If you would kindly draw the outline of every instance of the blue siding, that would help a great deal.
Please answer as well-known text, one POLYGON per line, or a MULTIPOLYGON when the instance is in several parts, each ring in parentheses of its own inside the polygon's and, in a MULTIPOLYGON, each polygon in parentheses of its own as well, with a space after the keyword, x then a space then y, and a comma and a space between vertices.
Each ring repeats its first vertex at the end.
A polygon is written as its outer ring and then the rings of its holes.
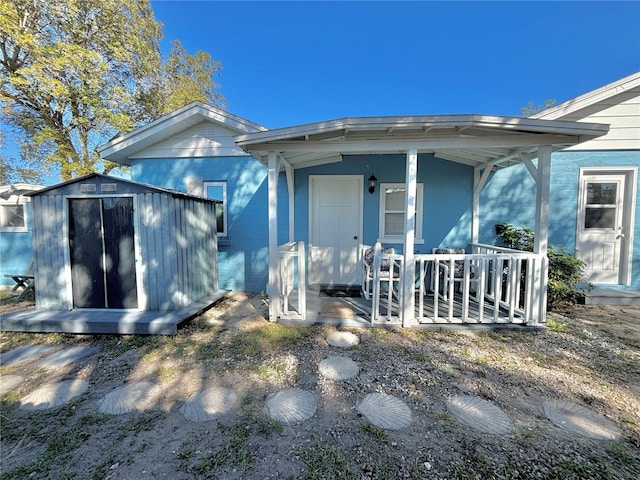
MULTIPOLYGON (((470 220, 471 216, 473 169, 467 166, 435 158, 431 155, 420 154, 418 158, 418 182, 424 184, 423 244, 415 245, 416 252, 430 253, 432 248, 441 245, 466 247, 470 243, 471 233, 470 220)), ((379 183, 405 183, 405 155, 353 155, 344 157, 342 162, 334 163, 295 171, 295 229, 296 239, 301 239, 308 243, 309 175, 362 175, 365 183, 363 209, 364 223, 362 244, 371 245, 377 241, 379 230, 379 187, 373 194, 369 194, 367 180, 373 172, 377 178, 379 183)), ((392 244, 396 251, 401 252, 402 245, 392 244)))
MULTIPOLYGON (((267 168, 252 157, 236 157, 165 159, 152 159, 138 160, 132 163, 132 180, 186 192, 185 178, 195 177, 205 181, 227 181, 228 217, 228 237, 219 241, 219 287, 223 289, 261 293, 266 289, 268 269, 268 220, 267 197, 268 191, 267 168)), ((286 182, 285 176, 281 173, 279 183, 279 243, 287 242, 288 224, 288 210, 286 182)))
MULTIPOLYGON (((575 253, 579 186, 579 173, 581 167, 611 167, 640 166, 640 151, 576 151, 574 152, 556 152, 552 156, 550 195, 549 239, 552 244, 565 247, 570 252, 575 253)), ((480 242, 493 244, 496 240, 494 225, 499 222, 505 222, 534 229, 535 201, 535 185, 532 178, 522 165, 495 172, 481 195, 481 219, 480 242)), ((632 268, 632 284, 629 289, 640 289, 640 194, 636 194, 635 225, 632 268)))
POLYGON ((26 202, 25 207, 27 214, 27 232, 0 232, 0 286, 13 286, 14 282, 9 278, 3 276, 6 274, 25 274, 27 271, 32 258, 32 220, 31 202, 26 202))

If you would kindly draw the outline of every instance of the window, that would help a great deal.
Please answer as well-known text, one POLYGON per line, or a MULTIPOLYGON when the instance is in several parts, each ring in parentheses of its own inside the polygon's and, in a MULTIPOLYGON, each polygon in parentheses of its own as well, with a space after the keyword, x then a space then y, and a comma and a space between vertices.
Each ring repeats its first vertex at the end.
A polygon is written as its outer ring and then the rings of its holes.
POLYGON ((13 232, 27 232, 25 204, 0 204, 0 231, 13 232))
POLYGON ((616 222, 618 202, 618 184, 605 182, 588 182, 586 196, 585 220, 584 229, 602 229, 615 230, 617 226, 616 222))
MULTIPOLYGON (((404 235, 405 200, 406 188, 404 183, 380 183, 380 204, 379 241, 389 243, 402 243, 404 235)), ((422 243, 423 191, 423 183, 417 183, 416 208, 415 237, 417 243, 422 243)))
POLYGON ((218 236, 225 237, 228 235, 227 224, 228 215, 227 204, 227 181, 205 181, 204 184, 205 196, 210 199, 216 200, 222 203, 216 204, 216 223, 218 236))

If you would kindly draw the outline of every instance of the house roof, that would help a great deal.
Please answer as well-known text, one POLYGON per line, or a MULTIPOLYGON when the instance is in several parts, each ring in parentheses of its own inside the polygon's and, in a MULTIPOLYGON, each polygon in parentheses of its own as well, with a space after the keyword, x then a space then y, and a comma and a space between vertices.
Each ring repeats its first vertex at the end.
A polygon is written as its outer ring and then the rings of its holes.
POLYGON ((215 122, 239 134, 243 134, 264 131, 265 127, 230 113, 196 101, 191 103, 152 122, 123 135, 114 138, 104 145, 100 146, 97 150, 101 157, 114 161, 125 161, 132 155, 146 148, 204 121, 215 122))
POLYGON ((340 161, 343 154, 403 153, 414 148, 421 153, 432 153, 441 158, 473 166, 490 165, 494 167, 502 167, 521 162, 523 157, 536 157, 538 145, 552 145, 556 150, 607 134, 609 125, 602 124, 477 115, 447 115, 421 116, 365 117, 345 118, 265 131, 236 135, 236 143, 247 152, 264 162, 268 152, 276 152, 287 162, 295 168, 299 168, 340 161))
POLYGON ((46 188, 45 186, 41 185, 37 185, 25 183, 13 183, 15 184, 0 185, 0 199, 7 200, 13 196, 20 196, 46 188))
POLYGON ((606 85, 564 102, 558 105, 544 110, 529 117, 535 119, 544 119, 553 120, 562 118, 580 110, 640 86, 640 71, 606 85))
POLYGON ((138 186, 150 190, 160 193, 167 193, 176 197, 193 199, 208 202, 216 202, 218 201, 203 197, 157 186, 134 181, 127 179, 96 173, 92 173, 87 175, 69 180, 55 185, 49 186, 38 191, 33 191, 25 195, 30 197, 44 194, 48 192, 71 184, 83 182, 96 178, 111 182, 120 182, 138 186))

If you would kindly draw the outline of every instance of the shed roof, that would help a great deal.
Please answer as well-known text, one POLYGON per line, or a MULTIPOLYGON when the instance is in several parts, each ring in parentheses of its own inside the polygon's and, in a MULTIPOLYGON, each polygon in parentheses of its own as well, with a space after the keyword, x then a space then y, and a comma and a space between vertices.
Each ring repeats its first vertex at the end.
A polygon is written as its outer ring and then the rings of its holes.
POLYGON ((420 153, 431 153, 440 158, 474 166, 491 165, 499 168, 520 162, 523 156, 534 157, 539 145, 549 145, 559 149, 607 134, 609 126, 604 124, 478 115, 419 115, 415 116, 370 117, 351 117, 259 132, 241 134, 236 137, 236 144, 263 162, 269 151, 279 153, 284 160, 296 168, 340 161, 344 154, 403 153, 415 147, 420 153))
POLYGON ((153 192, 170 194, 175 197, 192 199, 194 200, 212 202, 217 203, 218 201, 195 195, 189 194, 175 190, 160 187, 130 180, 97 173, 93 173, 85 176, 76 178, 26 194, 26 196, 36 196, 45 194, 49 192, 71 184, 85 182, 95 178, 105 180, 109 182, 119 182, 137 186, 153 192))

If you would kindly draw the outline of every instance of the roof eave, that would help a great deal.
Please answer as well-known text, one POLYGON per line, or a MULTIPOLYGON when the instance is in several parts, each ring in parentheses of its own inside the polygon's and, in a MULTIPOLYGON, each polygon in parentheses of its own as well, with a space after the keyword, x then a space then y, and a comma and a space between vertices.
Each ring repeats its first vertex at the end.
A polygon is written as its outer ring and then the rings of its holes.
POLYGON ((211 121, 216 122, 240 134, 258 132, 267 130, 265 127, 230 113, 199 102, 194 102, 181 108, 130 132, 124 135, 117 137, 96 149, 101 158, 123 164, 130 164, 129 157, 141 150, 153 144, 203 121, 211 121))

